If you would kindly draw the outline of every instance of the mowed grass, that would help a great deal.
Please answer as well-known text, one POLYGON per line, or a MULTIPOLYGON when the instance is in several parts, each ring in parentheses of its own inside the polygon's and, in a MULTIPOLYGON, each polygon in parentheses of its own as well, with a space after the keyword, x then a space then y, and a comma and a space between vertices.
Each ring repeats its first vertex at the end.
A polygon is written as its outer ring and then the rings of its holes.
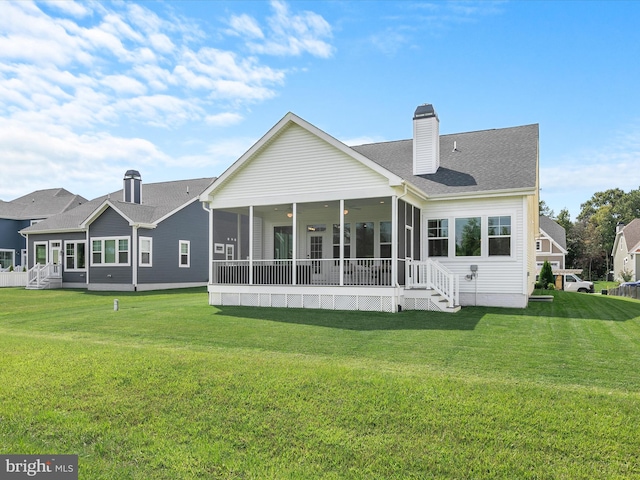
POLYGON ((3 453, 78 454, 80 479, 161 479, 458 478, 551 479, 640 478, 640 302, 605 296, 554 292, 554 303, 533 303, 526 310, 468 307, 454 315, 419 311, 394 314, 208 306, 204 289, 147 293, 92 293, 81 291, 35 291, 0 289, 0 448, 3 453), (113 311, 113 298, 119 298, 120 311, 113 311))

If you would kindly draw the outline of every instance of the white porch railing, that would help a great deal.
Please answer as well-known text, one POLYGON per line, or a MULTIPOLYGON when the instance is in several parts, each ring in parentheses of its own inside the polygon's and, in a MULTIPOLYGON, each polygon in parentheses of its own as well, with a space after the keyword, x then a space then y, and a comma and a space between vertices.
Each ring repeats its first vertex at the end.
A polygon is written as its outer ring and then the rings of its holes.
POLYGON ((443 265, 431 259, 424 261, 409 261, 408 265, 407 288, 429 288, 434 290, 447 300, 449 308, 459 305, 459 277, 451 272, 443 265))
MULTIPOLYGON (((212 284, 273 285, 320 285, 337 286, 341 285, 340 259, 300 259, 295 261, 295 272, 294 261, 290 259, 284 260, 253 260, 251 270, 249 260, 214 260, 212 267, 212 284)), ((342 285, 359 285, 390 286, 394 284, 391 272, 391 258, 379 259, 345 259, 343 265, 342 285)))
POLYGON ((27 273, 28 275, 26 288, 43 288, 48 281, 53 278, 61 278, 61 265, 57 264, 49 263, 45 265, 35 264, 27 273))

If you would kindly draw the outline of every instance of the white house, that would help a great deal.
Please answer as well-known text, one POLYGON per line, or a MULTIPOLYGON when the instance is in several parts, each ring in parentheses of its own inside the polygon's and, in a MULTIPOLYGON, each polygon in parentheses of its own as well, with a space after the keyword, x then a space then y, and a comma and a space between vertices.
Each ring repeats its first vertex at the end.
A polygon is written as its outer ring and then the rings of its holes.
POLYGON ((640 280, 640 219, 635 219, 627 225, 621 223, 617 225, 616 231, 616 235, 612 252, 614 278, 618 281, 624 281, 622 275, 627 273, 632 281, 636 281, 640 280))
MULTIPOLYGON (((237 214, 240 248, 220 261, 215 259, 216 246, 210 241, 209 303, 213 305, 242 305, 385 311, 392 312, 404 309, 457 311, 463 305, 526 306, 535 280, 535 240, 538 229, 538 124, 448 135, 439 135, 439 119, 432 105, 420 105, 413 114, 413 139, 349 147, 291 112, 286 115, 199 196, 211 212, 221 210, 237 214)), ((210 213, 210 232, 216 227, 210 213)))

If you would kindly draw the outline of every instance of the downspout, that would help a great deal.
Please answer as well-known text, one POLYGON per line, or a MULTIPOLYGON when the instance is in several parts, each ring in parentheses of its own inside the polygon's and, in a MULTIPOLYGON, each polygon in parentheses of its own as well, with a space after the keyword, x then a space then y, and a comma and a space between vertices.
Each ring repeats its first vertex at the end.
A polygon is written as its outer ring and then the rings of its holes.
POLYGON ((93 256, 90 242, 89 231, 90 226, 87 226, 86 231, 86 237, 85 256, 86 278, 87 289, 89 289, 89 274, 93 256))
POLYGON ((132 230, 132 238, 131 259, 133 268, 132 269, 132 279, 133 287, 134 291, 137 291, 138 275, 138 231, 139 225, 133 225, 132 230))

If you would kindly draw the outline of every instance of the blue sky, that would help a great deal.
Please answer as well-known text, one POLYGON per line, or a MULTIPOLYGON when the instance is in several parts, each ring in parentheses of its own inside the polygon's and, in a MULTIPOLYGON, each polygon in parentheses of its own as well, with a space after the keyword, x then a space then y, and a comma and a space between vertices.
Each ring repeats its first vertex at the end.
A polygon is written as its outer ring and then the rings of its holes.
POLYGON ((121 188, 122 176, 127 169, 139 169, 144 183, 219 175, 290 110, 348 145, 411 138, 414 107, 425 102, 435 104, 442 134, 540 123, 540 157, 541 197, 557 213, 566 206, 574 218, 594 192, 617 187, 627 191, 640 187, 640 5, 634 1, 428 1, 260 1, 28 2, 0 1, 0 199, 10 200, 36 189, 61 187, 90 198, 121 188))

